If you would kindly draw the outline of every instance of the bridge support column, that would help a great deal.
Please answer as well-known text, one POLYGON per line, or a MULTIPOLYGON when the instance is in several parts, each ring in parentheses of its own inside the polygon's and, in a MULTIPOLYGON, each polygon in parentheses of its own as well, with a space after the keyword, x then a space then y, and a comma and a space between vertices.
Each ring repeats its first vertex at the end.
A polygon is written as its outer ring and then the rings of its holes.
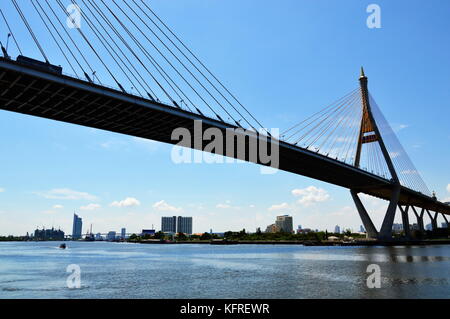
POLYGON ((447 228, 450 228, 450 225, 448 220, 445 214, 442 214, 443 217, 447 225, 447 228))
POLYGON ((401 188, 400 184, 396 185, 395 184, 392 194, 391 198, 385 217, 381 228, 379 238, 384 240, 388 240, 392 239, 392 228, 399 199, 401 190, 401 188))
POLYGON ((429 210, 426 210, 431 220, 432 225, 432 229, 433 231, 437 230, 438 227, 437 222, 438 213, 436 212, 434 216, 434 218, 432 215, 429 210))
POLYGON ((358 192, 351 190, 351 194, 354 201, 359 214, 363 224, 366 230, 368 239, 369 238, 377 238, 378 236, 378 232, 375 227, 372 221, 358 195, 358 192))
POLYGON ((425 209, 422 208, 422 210, 420 214, 418 214, 416 209, 413 205, 412 207, 413 211, 417 219, 417 221, 419 228, 420 232, 424 232, 425 231, 424 226, 424 222, 423 220, 425 209))
POLYGON ((410 229, 409 218, 408 214, 410 206, 409 205, 405 206, 405 208, 404 210, 400 204, 399 206, 398 206, 401 212, 402 216, 403 228, 405 233, 405 237, 408 239, 412 238, 411 237, 411 233, 410 229))

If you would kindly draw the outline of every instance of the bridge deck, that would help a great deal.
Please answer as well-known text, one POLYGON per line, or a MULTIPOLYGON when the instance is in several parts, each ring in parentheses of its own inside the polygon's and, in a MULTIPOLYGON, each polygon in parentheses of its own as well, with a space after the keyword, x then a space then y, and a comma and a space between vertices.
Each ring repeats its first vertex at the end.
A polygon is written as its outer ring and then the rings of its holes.
MULTIPOLYGON (((155 102, 67 76, 55 74, 21 64, 15 61, 0 58, 0 109, 90 127, 171 144, 177 144, 171 138, 173 130, 180 127, 186 128, 193 132, 194 120, 203 120, 203 130, 213 127, 224 131, 228 128, 236 128, 235 126, 167 105, 155 102)), ((279 169, 362 192, 389 201, 391 194, 391 183, 383 178, 346 164, 281 141, 279 169)), ((409 204, 450 215, 450 206, 436 201, 427 196, 403 187, 401 193, 400 204, 404 205, 409 204)), ((258 134, 255 138, 261 138, 258 134)))

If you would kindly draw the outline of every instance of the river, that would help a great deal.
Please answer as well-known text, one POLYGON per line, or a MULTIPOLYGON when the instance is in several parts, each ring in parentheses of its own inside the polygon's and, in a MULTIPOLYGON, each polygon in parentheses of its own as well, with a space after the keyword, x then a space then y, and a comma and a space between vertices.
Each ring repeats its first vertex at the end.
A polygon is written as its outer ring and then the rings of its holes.
POLYGON ((67 250, 60 250, 58 242, 0 242, 0 298, 190 298, 286 298, 290 299, 313 298, 450 298, 450 246, 394 247, 310 247, 283 245, 266 246, 262 245, 213 246, 207 245, 150 245, 98 242, 68 242, 67 250), (69 264, 80 268, 80 288, 68 289, 67 280, 70 275, 67 271, 69 264), (380 288, 369 288, 367 284, 368 276, 375 275, 367 271, 370 264, 380 270, 380 288))

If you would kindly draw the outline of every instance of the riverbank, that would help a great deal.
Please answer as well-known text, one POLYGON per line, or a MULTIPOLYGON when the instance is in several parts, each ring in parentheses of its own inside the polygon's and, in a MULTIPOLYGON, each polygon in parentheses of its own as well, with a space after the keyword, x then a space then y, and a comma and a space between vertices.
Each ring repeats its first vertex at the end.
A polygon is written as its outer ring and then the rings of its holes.
POLYGON ((313 246, 417 246, 440 245, 450 245, 450 239, 443 239, 439 240, 410 240, 412 241, 400 240, 385 241, 373 240, 345 241, 282 241, 284 240, 276 241, 234 241, 227 242, 225 241, 206 241, 208 240, 200 241, 176 241, 172 242, 168 241, 141 241, 135 243, 144 244, 155 244, 162 245, 166 244, 185 245, 199 244, 204 245, 290 245, 313 246))

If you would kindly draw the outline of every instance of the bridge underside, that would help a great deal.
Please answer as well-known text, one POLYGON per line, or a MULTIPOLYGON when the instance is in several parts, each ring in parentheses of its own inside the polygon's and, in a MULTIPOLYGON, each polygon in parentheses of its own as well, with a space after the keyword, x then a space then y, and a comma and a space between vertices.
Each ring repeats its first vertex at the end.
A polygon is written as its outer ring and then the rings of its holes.
MULTIPOLYGON (((23 65, 17 62, 0 58, 0 109, 104 130, 176 145, 178 141, 171 140, 172 132, 177 128, 185 128, 193 133, 195 120, 203 120, 203 130, 213 127, 225 132, 226 128, 237 128, 229 124, 163 104, 154 102, 118 91, 66 76, 49 73, 23 65)), ((387 200, 391 199, 393 186, 390 181, 343 163, 280 141, 280 156, 279 169, 312 178, 387 200)), ((435 201, 431 198, 402 186, 399 205, 411 205, 450 215, 450 206, 435 201)), ((259 134, 255 138, 262 138, 259 134)))

